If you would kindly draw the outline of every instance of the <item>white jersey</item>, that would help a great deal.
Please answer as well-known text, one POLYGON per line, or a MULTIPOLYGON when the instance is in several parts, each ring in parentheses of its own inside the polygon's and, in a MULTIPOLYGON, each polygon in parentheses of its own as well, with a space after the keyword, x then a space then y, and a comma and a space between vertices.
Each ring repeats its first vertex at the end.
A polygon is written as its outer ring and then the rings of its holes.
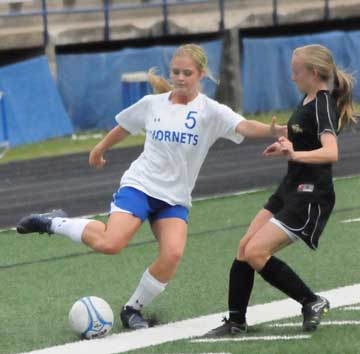
POLYGON ((235 128, 244 118, 226 106, 215 101, 203 94, 199 93, 196 98, 187 104, 173 104, 170 100, 170 92, 162 94, 147 95, 133 105, 116 115, 116 122, 131 134, 136 134, 145 128, 146 134, 144 150, 124 174, 120 182, 120 186, 130 186, 138 189, 150 196, 164 201, 171 205, 179 204, 189 208, 191 204, 191 194, 201 167, 210 148, 218 138, 227 138, 239 144, 245 137, 236 133, 235 128))

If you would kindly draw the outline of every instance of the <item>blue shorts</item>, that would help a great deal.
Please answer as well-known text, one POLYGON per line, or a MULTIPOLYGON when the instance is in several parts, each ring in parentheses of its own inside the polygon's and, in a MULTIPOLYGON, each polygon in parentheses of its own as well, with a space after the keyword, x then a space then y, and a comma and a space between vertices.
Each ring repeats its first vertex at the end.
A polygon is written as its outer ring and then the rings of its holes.
POLYGON ((151 223, 158 219, 165 218, 171 218, 173 217, 182 219, 186 222, 188 222, 188 215, 189 211, 186 207, 179 205, 171 205, 161 200, 154 198, 135 188, 126 186, 118 189, 117 193, 114 193, 111 205, 111 212, 118 211, 128 212, 139 218, 143 221, 149 219, 150 224, 151 223))

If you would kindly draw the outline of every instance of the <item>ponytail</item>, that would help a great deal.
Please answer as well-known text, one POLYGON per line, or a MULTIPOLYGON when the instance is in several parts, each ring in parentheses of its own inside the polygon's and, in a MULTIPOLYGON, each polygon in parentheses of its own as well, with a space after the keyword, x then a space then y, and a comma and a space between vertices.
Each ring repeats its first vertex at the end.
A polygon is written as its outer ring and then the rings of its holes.
POLYGON ((151 85, 153 88, 155 93, 160 94, 158 93, 163 93, 171 91, 173 87, 169 81, 167 81, 164 77, 155 74, 156 70, 155 66, 148 71, 148 80, 151 85))
POLYGON ((346 125, 356 124, 357 116, 354 110, 352 99, 352 91, 355 83, 354 77, 350 74, 344 71, 339 69, 335 65, 334 74, 334 86, 332 94, 337 103, 337 107, 340 115, 339 124, 339 131, 346 125))

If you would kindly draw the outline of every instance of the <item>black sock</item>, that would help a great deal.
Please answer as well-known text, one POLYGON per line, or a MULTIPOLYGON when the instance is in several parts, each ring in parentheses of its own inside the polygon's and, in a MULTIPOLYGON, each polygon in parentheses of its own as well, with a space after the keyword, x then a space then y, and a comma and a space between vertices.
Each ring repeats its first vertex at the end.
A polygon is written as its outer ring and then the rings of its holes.
POLYGON ((230 273, 229 286, 228 302, 229 310, 229 319, 236 322, 240 323, 244 323, 246 320, 246 313, 249 300, 253 286, 254 280, 254 270, 247 262, 239 261, 235 259, 232 265, 230 273))
POLYGON ((263 278, 265 280, 273 286, 280 290, 290 297, 303 305, 316 300, 317 298, 316 296, 299 277, 288 265, 275 257, 272 256, 265 265, 263 269, 259 273, 263 278))

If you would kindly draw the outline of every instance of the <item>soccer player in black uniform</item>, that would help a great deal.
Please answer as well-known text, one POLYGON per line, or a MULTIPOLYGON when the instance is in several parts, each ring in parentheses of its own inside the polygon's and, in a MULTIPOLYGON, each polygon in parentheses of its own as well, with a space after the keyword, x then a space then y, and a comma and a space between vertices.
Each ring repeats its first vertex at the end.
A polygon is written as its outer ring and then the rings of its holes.
POLYGON ((320 323, 321 316, 329 310, 330 305, 328 300, 315 294, 289 266, 274 256, 276 252, 298 240, 302 240, 314 251, 318 246, 319 238, 329 218, 335 202, 335 196, 332 178, 332 164, 338 160, 337 136, 343 126, 355 121, 352 102, 353 79, 351 75, 337 68, 330 52, 326 47, 315 44, 294 49, 292 60, 292 80, 305 95, 288 122, 288 137, 282 137, 265 149, 264 156, 283 156, 288 159, 288 171, 275 193, 269 199, 262 210, 256 215, 240 242, 236 258, 231 266, 228 298, 229 318, 224 320, 224 324, 208 332, 207 336, 220 336, 231 334, 243 333, 247 331, 246 312, 253 285, 255 271, 259 273, 263 279, 302 305, 303 327, 304 331, 314 331, 320 323))

